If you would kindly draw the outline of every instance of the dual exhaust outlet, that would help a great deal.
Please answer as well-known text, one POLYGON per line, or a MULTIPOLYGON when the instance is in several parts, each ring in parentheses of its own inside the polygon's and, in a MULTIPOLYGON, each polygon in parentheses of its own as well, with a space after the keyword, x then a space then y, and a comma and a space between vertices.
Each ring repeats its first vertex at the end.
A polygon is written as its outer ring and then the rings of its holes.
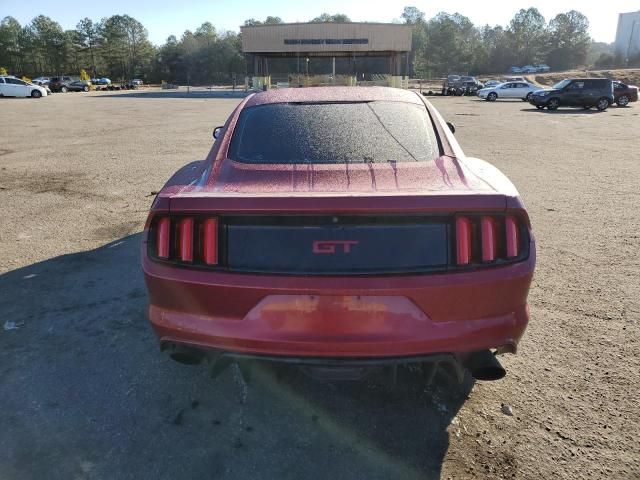
MULTIPOLYGON (((501 379, 506 375, 506 372, 492 351, 488 350, 475 351, 456 360, 457 370, 467 369, 475 380, 484 381, 493 381, 501 379)), ((213 355, 201 349, 192 347, 185 345, 167 342, 162 344, 161 349, 167 352, 174 361, 184 364, 191 365, 198 365, 213 355)), ((462 380, 463 375, 458 375, 459 380, 462 380)), ((220 356, 219 352, 213 356, 220 356)), ((344 365, 348 367, 348 360, 344 365)), ((305 363, 301 359, 300 364, 305 363)), ((221 362, 226 365, 229 362, 221 362)), ((288 361, 290 364, 295 362, 288 361)), ((219 359, 216 363, 220 363, 219 359)))

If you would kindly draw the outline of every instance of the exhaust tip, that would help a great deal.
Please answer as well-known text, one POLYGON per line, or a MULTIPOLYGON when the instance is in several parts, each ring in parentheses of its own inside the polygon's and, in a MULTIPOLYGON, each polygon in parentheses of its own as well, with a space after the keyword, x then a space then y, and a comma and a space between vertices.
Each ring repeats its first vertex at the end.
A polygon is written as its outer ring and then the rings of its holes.
POLYGON ((187 365, 199 365, 203 360, 205 355, 203 351, 193 348, 181 345, 170 343, 161 344, 161 350, 163 351, 167 350, 170 358, 179 363, 187 365))
POLYGON ((506 371, 491 351, 487 350, 484 351, 472 352, 464 362, 466 368, 469 370, 474 379, 481 381, 493 381, 503 379, 506 375, 506 371))
POLYGON ((483 367, 470 371, 474 379, 482 381, 494 381, 502 379, 506 376, 506 372, 503 367, 499 366, 498 368, 492 367, 483 367))
POLYGON ((196 365, 201 363, 202 357, 190 353, 182 352, 169 353, 169 357, 173 360, 179 363, 187 365, 196 365))

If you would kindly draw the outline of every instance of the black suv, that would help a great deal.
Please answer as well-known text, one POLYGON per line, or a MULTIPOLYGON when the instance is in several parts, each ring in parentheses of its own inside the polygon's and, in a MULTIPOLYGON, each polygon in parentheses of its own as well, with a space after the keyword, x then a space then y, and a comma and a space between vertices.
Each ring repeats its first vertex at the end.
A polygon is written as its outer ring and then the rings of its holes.
POLYGON ((56 77, 51 77, 49 84, 49 87, 52 92, 60 92, 65 93, 70 90, 69 86, 75 79, 69 76, 58 76, 56 77))
POLYGON ((582 79, 566 79, 553 86, 551 89, 542 90, 534 92, 529 101, 539 109, 542 109, 546 107, 550 110, 555 110, 562 106, 581 107, 587 109, 594 107, 601 111, 606 110, 614 101, 614 95, 613 84, 610 79, 596 78, 584 78, 582 79))

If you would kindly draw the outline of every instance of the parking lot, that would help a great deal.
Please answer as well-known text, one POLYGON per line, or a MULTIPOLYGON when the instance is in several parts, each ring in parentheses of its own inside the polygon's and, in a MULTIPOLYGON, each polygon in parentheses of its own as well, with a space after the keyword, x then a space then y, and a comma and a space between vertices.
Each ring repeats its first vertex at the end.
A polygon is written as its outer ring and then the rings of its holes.
POLYGON ((442 377, 428 389, 417 372, 407 372, 392 392, 373 382, 338 384, 312 380, 299 373, 258 369, 248 385, 234 367, 213 381, 204 367, 179 366, 160 353, 145 316, 146 294, 139 263, 140 235, 153 196, 178 167, 209 153, 213 128, 222 124, 239 100, 218 93, 215 98, 156 90, 149 92, 98 92, 54 95, 44 99, 2 99, 3 125, 0 131, 0 356, 0 477, 9 479, 74 478, 319 478, 639 478, 640 392, 640 206, 638 140, 640 105, 603 112, 568 109, 541 112, 521 101, 486 102, 471 97, 435 97, 431 101, 457 129, 456 135, 466 153, 490 161, 507 174, 519 190, 530 212, 538 246, 538 264, 530 298, 532 321, 516 355, 503 356, 508 375, 503 381, 455 387, 442 377), (513 416, 503 414, 501 404, 512 406, 513 416))

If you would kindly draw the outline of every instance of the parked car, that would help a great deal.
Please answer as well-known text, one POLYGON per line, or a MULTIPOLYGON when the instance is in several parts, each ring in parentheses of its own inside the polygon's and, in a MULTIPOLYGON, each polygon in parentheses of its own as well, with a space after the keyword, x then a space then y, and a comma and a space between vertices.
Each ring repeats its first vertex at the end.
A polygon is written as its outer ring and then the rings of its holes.
POLYGON ((478 91, 485 86, 474 77, 468 76, 462 76, 460 79, 460 85, 463 90, 463 94, 470 95, 476 95, 478 91))
POLYGON ((88 92, 90 89, 91 83, 87 81, 77 80, 72 82, 71 82, 67 85, 68 91, 79 91, 88 92))
POLYGON ((485 161, 465 156, 452 133, 455 129, 418 93, 379 87, 320 87, 312 89, 275 89, 250 96, 235 109, 225 125, 214 130, 216 140, 206 160, 188 164, 173 175, 154 200, 143 233, 142 266, 149 295, 148 316, 162 347, 174 360, 193 364, 207 359, 216 375, 233 359, 283 361, 307 366, 308 373, 323 365, 358 367, 420 362, 436 367, 438 361, 453 366, 461 382, 465 366, 477 380, 496 380, 505 374, 494 353, 514 352, 529 320, 527 297, 535 265, 535 246, 528 215, 516 189, 504 174, 485 161), (309 166, 313 172, 313 182, 308 181, 309 166))
POLYGON ((484 83, 484 88, 489 88, 494 87, 502 83, 504 83, 498 80, 489 80, 484 83))
POLYGON ((52 92, 59 92, 66 93, 69 89, 69 84, 73 82, 75 79, 69 76, 59 76, 55 77, 51 77, 49 84, 49 87, 52 92))
POLYGON ((530 99, 534 92, 540 89, 539 87, 526 82, 506 82, 492 87, 483 89, 478 92, 478 96, 489 101, 495 101, 498 99, 520 99, 526 101, 530 99))
POLYGON ((461 75, 448 75, 446 79, 444 80, 442 90, 442 95, 461 95, 464 93, 461 84, 461 75))
POLYGON ((521 82, 530 83, 522 76, 509 76, 505 77, 503 82, 501 83, 510 82, 521 82))
POLYGON ((110 79, 108 78, 104 77, 96 80, 95 83, 97 85, 109 85, 112 83, 110 79))
POLYGON ((140 85, 133 80, 132 80, 128 82, 124 82, 120 84, 120 88, 123 89, 129 90, 132 89, 138 89, 140 85))
POLYGON ((613 81, 614 93, 614 101, 618 106, 623 107, 627 106, 631 102, 638 102, 638 87, 634 86, 630 86, 619 81, 613 81))
POLYGON ((26 97, 39 98, 48 95, 47 89, 41 86, 32 84, 12 76, 0 76, 0 96, 13 97, 26 97))
POLYGON ((42 86, 48 86, 48 85, 50 81, 50 77, 36 77, 38 78, 34 78, 31 83, 42 86))
POLYGON ((543 64, 529 65, 531 64, 520 67, 515 66, 509 67, 509 73, 530 73, 549 72, 550 68, 547 64, 543 64))
POLYGON ((614 90, 613 83, 610 79, 596 78, 566 79, 556 84, 551 89, 539 90, 528 100, 540 110, 546 107, 550 110, 556 110, 560 107, 564 106, 589 108, 594 107, 601 111, 606 110, 614 101, 614 90))
POLYGON ((136 86, 141 86, 143 85, 143 81, 140 79, 133 79, 131 83, 136 86))

